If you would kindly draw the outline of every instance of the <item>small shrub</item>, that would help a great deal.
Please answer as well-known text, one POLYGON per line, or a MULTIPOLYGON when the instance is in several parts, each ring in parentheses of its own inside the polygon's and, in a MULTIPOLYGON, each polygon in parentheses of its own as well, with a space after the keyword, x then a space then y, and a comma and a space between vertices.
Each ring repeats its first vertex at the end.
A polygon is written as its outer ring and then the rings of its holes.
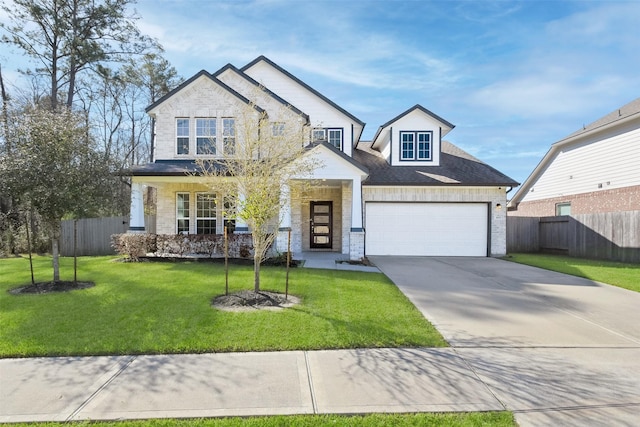
POLYGON ((251 253, 251 247, 250 247, 246 245, 240 245, 239 250, 239 256, 242 258, 246 258, 250 257, 251 253))
POLYGON ((112 240, 112 246, 118 254, 124 256, 133 261, 139 261, 140 257, 144 257, 148 253, 152 253, 156 251, 157 242, 155 234, 135 233, 126 233, 124 234, 115 234, 111 236, 112 240))

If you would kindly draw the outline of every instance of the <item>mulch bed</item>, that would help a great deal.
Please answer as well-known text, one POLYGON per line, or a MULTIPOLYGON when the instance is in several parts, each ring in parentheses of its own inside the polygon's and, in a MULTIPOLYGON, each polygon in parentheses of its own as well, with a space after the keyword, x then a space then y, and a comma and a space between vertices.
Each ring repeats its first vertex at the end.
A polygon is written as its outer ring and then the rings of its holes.
POLYGON ((65 292, 82 289, 86 289, 95 286, 95 282, 69 281, 50 281, 48 282, 39 282, 14 288, 9 290, 9 293, 16 295, 19 294, 44 294, 56 292, 65 292))
POLYGON ((280 310, 300 303, 300 298, 290 295, 286 299, 284 294, 277 293, 273 292, 263 291, 258 292, 246 290, 242 290, 228 295, 222 295, 215 297, 212 301, 212 307, 225 311, 244 311, 267 310, 280 310))

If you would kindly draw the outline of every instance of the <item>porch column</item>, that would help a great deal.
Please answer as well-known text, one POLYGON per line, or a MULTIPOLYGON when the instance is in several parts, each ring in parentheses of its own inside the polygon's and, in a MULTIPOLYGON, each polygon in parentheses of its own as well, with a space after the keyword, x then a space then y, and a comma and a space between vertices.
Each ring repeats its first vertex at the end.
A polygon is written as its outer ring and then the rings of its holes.
POLYGON ((352 197, 352 206, 351 231, 359 232, 363 231, 362 210, 362 194, 361 181, 360 177, 353 180, 352 197))
POLYGON ((291 201, 290 188, 289 184, 283 184, 281 188, 280 199, 280 216, 279 220, 280 225, 280 229, 285 229, 287 230, 291 228, 291 201))
POLYGON ((281 253, 287 252, 288 244, 288 231, 291 230, 291 198, 290 187, 288 183, 283 183, 281 187, 280 200, 279 227, 276 245, 277 251, 281 253))
POLYGON ((349 254, 351 260, 361 260, 365 255, 365 233, 363 228, 362 207, 362 196, 361 177, 358 177, 352 180, 352 201, 351 224, 349 244, 349 254))
POLYGON ((143 192, 143 184, 136 182, 132 182, 131 189, 130 221, 129 228, 129 233, 145 233, 144 215, 143 192))

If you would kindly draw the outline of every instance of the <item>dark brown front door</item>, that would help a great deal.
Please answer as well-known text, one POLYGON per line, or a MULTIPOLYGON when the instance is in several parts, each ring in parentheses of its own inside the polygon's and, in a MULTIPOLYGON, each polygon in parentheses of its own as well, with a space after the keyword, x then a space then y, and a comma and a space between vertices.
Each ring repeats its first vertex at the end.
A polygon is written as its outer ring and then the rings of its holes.
POLYGON ((310 235, 311 239, 310 244, 310 248, 332 248, 332 201, 324 201, 322 202, 311 202, 310 207, 310 224, 311 230, 310 235))

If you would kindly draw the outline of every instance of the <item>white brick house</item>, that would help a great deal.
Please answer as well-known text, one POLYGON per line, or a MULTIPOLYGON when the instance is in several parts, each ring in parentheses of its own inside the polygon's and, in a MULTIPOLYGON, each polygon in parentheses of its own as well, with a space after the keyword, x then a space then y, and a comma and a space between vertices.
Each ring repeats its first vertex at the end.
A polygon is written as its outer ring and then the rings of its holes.
MULTIPOLYGON (((308 179, 312 183, 302 198, 294 184, 282 191, 288 202, 280 217, 280 230, 292 230, 292 252, 331 251, 344 254, 355 260, 368 255, 409 255, 500 256, 506 253, 506 191, 518 183, 442 139, 454 126, 418 104, 379 127, 373 141, 362 141, 363 122, 267 58, 261 56, 240 69, 229 64, 213 74, 202 71, 146 109, 156 122, 155 162, 132 168, 131 231, 145 231, 141 193, 146 185, 157 188, 157 209, 156 230, 157 234, 221 234, 225 222, 224 211, 225 195, 214 193, 198 174, 196 158, 225 150, 224 141, 232 137, 238 111, 249 103, 249 97, 271 118, 288 118, 302 126, 304 140, 321 164, 308 179)), ((279 233, 277 250, 286 251, 286 233, 279 233)), ((246 225, 236 222, 236 233, 248 232, 246 225)))

